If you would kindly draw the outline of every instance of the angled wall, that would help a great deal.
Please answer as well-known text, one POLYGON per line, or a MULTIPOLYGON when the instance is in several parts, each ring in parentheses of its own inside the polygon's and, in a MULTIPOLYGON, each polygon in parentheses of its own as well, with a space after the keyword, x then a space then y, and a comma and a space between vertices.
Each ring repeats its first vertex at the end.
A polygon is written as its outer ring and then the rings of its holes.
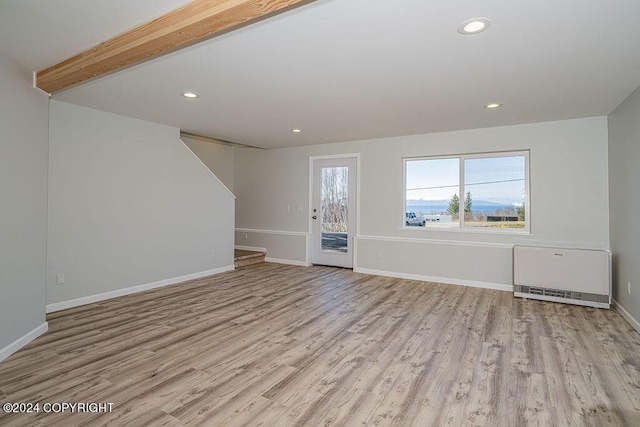
POLYGON ((220 180, 229 190, 233 191, 233 147, 222 143, 213 142, 201 138, 182 135, 182 140, 193 152, 220 180))
POLYGON ((638 189, 640 185, 640 88, 638 88, 615 110, 609 116, 609 172, 611 232, 611 247, 613 254, 613 296, 622 312, 640 332, 640 209, 640 197, 638 189), (626 283, 630 283, 629 290, 626 283))
POLYGON ((50 106, 49 228, 48 232, 47 303, 50 311, 175 282, 184 279, 233 269, 234 197, 180 140, 179 129, 55 101, 50 106))
POLYGON ((48 140, 47 131, 48 97, 32 88, 32 74, 0 51, 0 361, 46 330, 45 312, 46 236, 47 212, 47 160, 48 140))

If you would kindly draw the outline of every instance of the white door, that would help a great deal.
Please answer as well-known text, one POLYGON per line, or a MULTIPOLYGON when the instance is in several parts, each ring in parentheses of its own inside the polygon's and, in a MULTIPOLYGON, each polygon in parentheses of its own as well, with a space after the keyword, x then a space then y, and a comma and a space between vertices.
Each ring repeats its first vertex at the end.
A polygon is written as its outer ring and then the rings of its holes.
POLYGON ((312 204, 311 208, 312 228, 312 238, 311 261, 315 264, 353 268, 353 247, 356 228, 357 175, 356 171, 357 163, 355 156, 346 158, 314 159, 312 163, 313 169, 312 204))

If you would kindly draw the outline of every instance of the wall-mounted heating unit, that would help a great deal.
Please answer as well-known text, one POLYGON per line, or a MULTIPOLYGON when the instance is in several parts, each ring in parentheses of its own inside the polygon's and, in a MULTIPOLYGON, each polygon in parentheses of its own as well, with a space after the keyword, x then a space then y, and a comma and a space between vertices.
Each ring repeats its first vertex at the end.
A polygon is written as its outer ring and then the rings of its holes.
POLYGON ((611 301, 611 258, 610 251, 526 246, 515 245, 514 250, 514 295, 518 297, 576 304, 609 309, 611 301))

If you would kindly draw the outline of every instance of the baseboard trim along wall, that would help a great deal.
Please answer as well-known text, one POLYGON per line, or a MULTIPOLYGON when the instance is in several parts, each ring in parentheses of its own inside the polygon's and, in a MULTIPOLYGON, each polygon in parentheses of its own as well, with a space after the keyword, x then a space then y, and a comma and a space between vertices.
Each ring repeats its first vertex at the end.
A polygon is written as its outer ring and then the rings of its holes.
POLYGON ((31 331, 16 340, 2 349, 0 349, 0 362, 1 362, 28 344, 34 340, 48 331, 48 322, 43 323, 31 331))
POLYGON ((290 265, 297 266, 301 266, 306 267, 311 266, 311 264, 304 261, 291 260, 265 257, 265 262, 269 262, 273 263, 290 265))
POLYGON ((613 305, 615 308, 622 316, 639 334, 640 332, 640 322, 636 319, 619 303, 614 299, 612 299, 613 305))
POLYGON ((363 268, 354 268, 354 272, 366 274, 390 277, 428 282, 432 282, 445 284, 465 286, 512 292, 513 292, 513 286, 511 285, 474 281, 462 279, 458 279, 420 275, 396 272, 363 268))
POLYGON ((103 301, 109 299, 149 290, 171 285, 183 282, 234 270, 235 266, 231 265, 214 269, 172 278, 145 284, 112 291, 61 302, 46 305, 46 312, 50 313, 67 309, 87 304, 103 301))

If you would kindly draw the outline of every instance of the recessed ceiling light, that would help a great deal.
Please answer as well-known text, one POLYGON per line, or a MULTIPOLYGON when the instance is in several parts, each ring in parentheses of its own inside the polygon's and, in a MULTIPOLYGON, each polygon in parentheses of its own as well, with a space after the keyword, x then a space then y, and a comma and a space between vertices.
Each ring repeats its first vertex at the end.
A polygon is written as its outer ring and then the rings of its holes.
POLYGON ((192 99, 200 97, 199 96, 199 95, 193 92, 183 92, 182 95, 183 97, 192 99))
POLYGON ((498 108, 502 106, 502 104, 498 103, 490 103, 484 106, 484 108, 490 109, 494 109, 498 108))
POLYGON ((302 133, 302 131, 303 130, 299 129, 295 128, 297 129, 292 129, 291 132, 294 133, 302 133))
POLYGON ((487 30, 491 25, 491 21, 486 18, 473 18, 463 22, 458 28, 457 30, 460 34, 465 35, 471 35, 478 34, 487 30))

